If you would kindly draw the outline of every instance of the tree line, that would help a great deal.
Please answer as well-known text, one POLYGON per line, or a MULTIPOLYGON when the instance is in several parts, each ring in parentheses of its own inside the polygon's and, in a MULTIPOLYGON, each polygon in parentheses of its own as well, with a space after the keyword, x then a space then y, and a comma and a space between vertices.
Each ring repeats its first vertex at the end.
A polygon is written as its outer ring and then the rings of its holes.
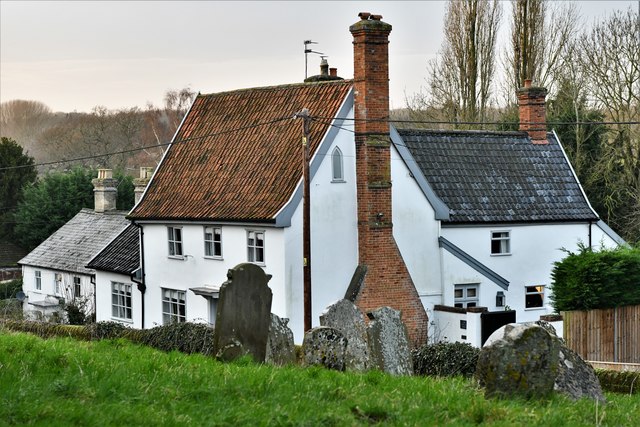
POLYGON ((583 21, 574 3, 542 0, 512 0, 508 22, 510 30, 509 44, 501 48, 497 42, 497 34, 502 22, 504 3, 497 0, 449 0, 444 19, 444 41, 436 58, 427 63, 426 86, 418 93, 407 98, 407 108, 393 113, 393 117, 426 122, 410 126, 449 129, 477 129, 518 130, 517 89, 523 87, 525 79, 531 79, 534 85, 548 88, 547 109, 548 130, 556 131, 593 207, 608 224, 630 242, 640 242, 640 99, 640 21, 637 11, 630 9, 616 11, 590 25, 583 21))

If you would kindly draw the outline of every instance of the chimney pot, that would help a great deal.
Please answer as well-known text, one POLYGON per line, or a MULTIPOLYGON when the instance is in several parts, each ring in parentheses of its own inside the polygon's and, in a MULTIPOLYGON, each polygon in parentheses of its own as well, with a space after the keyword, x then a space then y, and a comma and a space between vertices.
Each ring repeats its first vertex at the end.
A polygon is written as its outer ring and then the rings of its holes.
POLYGON ((337 77, 337 68, 329 68, 329 73, 331 77, 337 77))
POLYGON ((362 19, 360 20, 368 20, 371 15, 371 13, 367 12, 361 12, 357 15, 362 19))
POLYGON ((370 19, 373 20, 379 21, 383 18, 382 15, 381 15, 374 14, 370 16, 370 19))
POLYGON ((524 87, 527 88, 531 87, 532 81, 531 79, 525 79, 524 82, 524 87))
POLYGON ((329 75, 329 65, 327 60, 323 57, 321 61, 320 68, 320 73, 322 76, 326 76, 329 75))

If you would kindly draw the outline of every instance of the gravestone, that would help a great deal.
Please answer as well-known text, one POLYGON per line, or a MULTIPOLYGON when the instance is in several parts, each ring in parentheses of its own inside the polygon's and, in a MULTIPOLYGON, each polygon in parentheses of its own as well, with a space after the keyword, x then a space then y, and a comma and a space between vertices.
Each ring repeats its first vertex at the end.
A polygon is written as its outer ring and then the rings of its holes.
POLYGON ((367 314, 370 320, 367 330, 369 346, 369 357, 370 367, 376 368, 393 375, 413 375, 413 368, 407 331, 405 326, 401 319, 401 312, 389 307, 381 307, 367 314))
POLYGON ((293 333, 287 325, 290 319, 283 318, 271 313, 271 321, 267 343, 265 362, 277 365, 285 365, 295 363, 295 350, 293 333))
POLYGON ((349 371, 364 372, 368 366, 368 352, 367 329, 364 318, 361 311, 350 301, 343 299, 331 305, 320 315, 320 324, 323 326, 331 327, 340 331, 347 340, 347 344, 345 358, 345 369, 349 371))
POLYGON ((251 355, 256 362, 265 362, 267 342, 271 320, 272 291, 267 284, 272 276, 266 274, 261 267, 248 263, 243 263, 229 270, 227 275, 228 280, 222 284, 220 288, 216 319, 214 339, 214 353, 218 359, 227 361, 235 359, 244 355, 251 355))
POLYGON ((347 340, 339 330, 329 327, 322 326, 311 329, 305 333, 303 344, 304 362, 306 366, 320 365, 332 370, 344 371, 345 367, 345 356, 347 344, 347 340))
POLYGON ((575 353, 568 349, 555 334, 553 329, 533 323, 525 324, 509 324, 499 329, 491 335, 480 352, 475 375, 481 386, 485 388, 485 396, 506 396, 519 395, 527 398, 548 396, 555 391, 563 394, 575 400, 584 397, 605 401, 595 371, 575 353))

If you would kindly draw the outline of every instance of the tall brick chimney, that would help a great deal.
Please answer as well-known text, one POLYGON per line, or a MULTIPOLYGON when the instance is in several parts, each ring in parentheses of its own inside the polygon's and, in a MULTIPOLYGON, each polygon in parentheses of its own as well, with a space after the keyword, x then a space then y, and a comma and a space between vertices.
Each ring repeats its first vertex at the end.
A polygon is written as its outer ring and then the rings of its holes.
POLYGON ((546 115, 545 98, 547 94, 547 89, 542 87, 535 87, 531 86, 531 80, 527 79, 524 83, 524 87, 519 89, 517 95, 518 95, 520 131, 528 132, 533 144, 548 144, 546 128, 546 115))
POLYGON ((362 19, 350 27, 354 40, 354 93, 358 226, 359 265, 366 267, 367 272, 355 298, 356 305, 365 313, 383 306, 388 306, 400 310, 413 345, 417 346, 427 341, 427 316, 392 233, 392 202, 390 161, 389 106, 388 39, 392 26, 380 20, 381 16, 363 12, 358 15, 362 19))
POLYGON ((113 178, 112 171, 111 169, 98 169, 98 177, 92 180, 92 183, 94 187, 94 198, 95 212, 103 212, 116 210, 117 190, 118 181, 113 178))
POLYGON ((133 181, 134 187, 134 204, 137 205, 141 198, 150 180, 151 176, 153 172, 153 167, 140 167, 140 174, 139 178, 135 178, 133 181))

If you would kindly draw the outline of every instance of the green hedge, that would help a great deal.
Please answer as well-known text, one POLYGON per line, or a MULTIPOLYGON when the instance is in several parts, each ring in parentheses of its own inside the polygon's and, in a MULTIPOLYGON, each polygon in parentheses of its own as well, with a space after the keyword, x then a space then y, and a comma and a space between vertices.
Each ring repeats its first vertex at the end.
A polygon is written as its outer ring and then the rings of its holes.
POLYGON ((1 283, 0 284, 0 300, 8 299, 16 297, 17 292, 22 290, 22 279, 17 279, 1 283))
POLYGON ((603 390, 611 392, 629 394, 635 394, 639 393, 640 387, 640 372, 623 372, 600 369, 595 370, 603 390))
POLYGON ((576 310, 605 309, 619 306, 640 305, 640 248, 621 247, 611 250, 602 250, 597 252, 585 247, 580 247, 577 253, 569 252, 567 257, 560 261, 555 263, 552 273, 552 291, 551 300, 556 312, 576 310))
POLYGON ((420 375, 439 376, 444 377, 461 375, 465 377, 470 377, 474 374, 480 350, 467 343, 453 342, 441 342, 436 344, 426 345, 412 351, 412 355, 414 366, 414 371, 416 375, 420 375))

